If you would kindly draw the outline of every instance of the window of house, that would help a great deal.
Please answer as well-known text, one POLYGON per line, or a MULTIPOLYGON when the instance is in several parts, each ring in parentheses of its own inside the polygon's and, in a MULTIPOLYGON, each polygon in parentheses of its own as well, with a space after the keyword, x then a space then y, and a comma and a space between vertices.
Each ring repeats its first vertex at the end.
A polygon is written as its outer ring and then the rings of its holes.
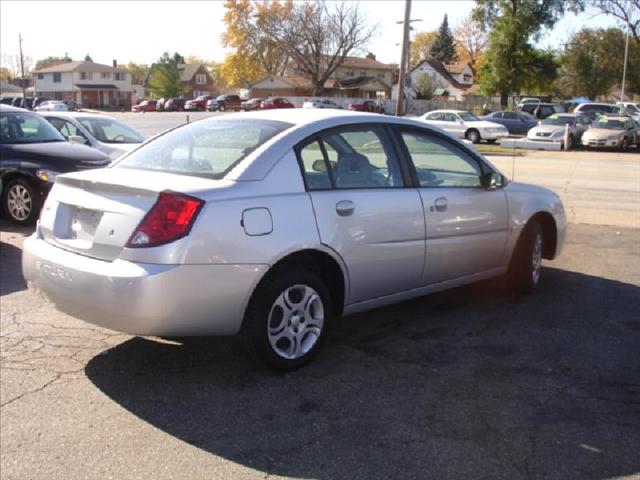
POLYGON ((60 83, 61 81, 61 73, 59 72, 55 72, 57 73, 53 73, 53 82, 56 83, 60 83))
POLYGON ((366 70, 361 70, 360 73, 361 76, 366 76, 367 74, 366 70))
POLYGON ((43 80, 44 78, 44 74, 42 73, 38 73, 37 77, 39 80, 43 80))
POLYGON ((472 81, 472 76, 468 74, 464 74, 463 77, 463 81, 466 83, 471 83, 472 81))
POLYGON ((102 72, 102 79, 110 79, 111 77, 111 73, 109 72, 102 72))
POLYGON ((196 74, 196 84, 201 85, 205 85, 207 82, 207 78, 206 74, 200 73, 198 74, 196 74))
POLYGON ((80 72, 80 80, 86 80, 86 72, 80 72))

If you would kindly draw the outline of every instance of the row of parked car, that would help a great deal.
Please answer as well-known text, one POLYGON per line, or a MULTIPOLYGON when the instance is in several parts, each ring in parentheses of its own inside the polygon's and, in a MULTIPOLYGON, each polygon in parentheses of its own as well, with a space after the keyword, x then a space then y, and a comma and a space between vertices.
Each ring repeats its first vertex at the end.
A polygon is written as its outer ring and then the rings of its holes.
POLYGON ((45 97, 8 97, 0 97, 0 104, 36 111, 50 111, 54 110, 61 111, 73 111, 80 110, 82 106, 73 101, 65 100, 52 100, 45 97))
POLYGON ((0 189, 3 215, 14 223, 24 225, 34 224, 44 200, 58 174, 106 166, 112 161, 146 141, 144 135, 114 118, 105 115, 86 112, 52 111, 36 112, 0 104, 0 189))
MULTIPOLYGON (((275 109, 284 109, 295 108, 295 105, 285 98, 281 97, 272 97, 262 98, 256 97, 242 101, 238 95, 221 95, 217 97, 209 95, 204 95, 193 99, 175 98, 152 100, 144 100, 132 107, 132 112, 177 111, 221 111, 245 111, 275 109)), ((348 110, 376 113, 385 113, 384 108, 381 103, 373 100, 363 100, 350 103, 344 107, 348 110)), ((315 99, 304 102, 302 108, 339 109, 344 108, 331 99, 315 99)))
POLYGON ((553 113, 542 120, 538 120, 529 113, 520 111, 510 112, 506 111, 494 112, 486 116, 478 117, 467 111, 459 110, 437 110, 426 113, 421 118, 425 122, 439 127, 456 137, 464 138, 473 143, 484 141, 492 143, 511 135, 526 134, 528 141, 558 142, 563 149, 569 149, 581 144, 587 148, 616 148, 625 151, 634 144, 640 152, 640 115, 628 114, 625 106, 622 112, 620 106, 605 104, 582 104, 570 113, 553 113))

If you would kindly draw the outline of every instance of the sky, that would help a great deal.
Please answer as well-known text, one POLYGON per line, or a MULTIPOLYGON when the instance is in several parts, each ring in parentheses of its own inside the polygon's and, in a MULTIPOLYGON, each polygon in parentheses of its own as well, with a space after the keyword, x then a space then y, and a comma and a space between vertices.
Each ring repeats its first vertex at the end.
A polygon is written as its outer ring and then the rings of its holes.
MULTIPOLYGON (((207 60, 223 61, 226 51, 221 45, 220 36, 224 29, 224 0, 194 1, 29 1, 1 0, 0 5, 0 54, 3 65, 18 53, 18 34, 22 33, 24 54, 35 60, 49 56, 64 56, 65 52, 75 60, 82 60, 88 52, 95 62, 110 64, 114 58, 120 63, 131 61, 139 63, 151 63, 165 51, 178 52, 185 56, 192 54, 207 60)), ((378 33, 366 49, 375 54, 378 60, 388 63, 399 63, 402 26, 395 22, 403 19, 405 3, 401 0, 361 0, 359 3, 370 23, 379 25, 378 33)), ((437 30, 446 12, 448 16, 452 28, 471 12, 474 2, 466 0, 413 0, 411 18, 422 20, 413 24, 415 32, 437 30)), ((568 14, 540 41, 540 47, 557 46, 567 40, 572 33, 585 26, 607 26, 616 24, 611 18, 587 12, 579 15, 568 14)))

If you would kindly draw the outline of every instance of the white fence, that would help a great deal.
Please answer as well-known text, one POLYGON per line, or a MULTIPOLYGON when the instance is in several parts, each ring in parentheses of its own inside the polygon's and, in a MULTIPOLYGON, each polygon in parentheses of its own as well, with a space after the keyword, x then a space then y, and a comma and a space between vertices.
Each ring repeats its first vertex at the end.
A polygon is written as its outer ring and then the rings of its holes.
MULTIPOLYGON (((410 99, 406 100, 406 106, 405 110, 407 114, 416 115, 420 115, 433 110, 440 109, 452 109, 467 110, 477 114, 481 114, 482 107, 487 102, 491 111, 500 110, 500 105, 493 102, 488 102, 484 99, 480 98, 474 98, 471 100, 460 101, 448 100, 422 100, 410 99)), ((348 103, 359 102, 366 100, 361 98, 319 97, 292 97, 284 97, 297 107, 295 108, 301 108, 304 102, 307 101, 329 98, 336 103, 344 108, 348 103)), ((396 107, 396 100, 385 99, 383 100, 376 100, 384 107, 386 114, 394 114, 396 107)))

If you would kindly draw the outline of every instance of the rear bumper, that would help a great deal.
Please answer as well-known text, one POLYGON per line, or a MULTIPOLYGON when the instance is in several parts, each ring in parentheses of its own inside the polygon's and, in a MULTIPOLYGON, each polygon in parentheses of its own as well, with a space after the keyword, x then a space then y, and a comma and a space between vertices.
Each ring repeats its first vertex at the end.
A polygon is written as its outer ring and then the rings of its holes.
POLYGON ((239 331, 249 298, 257 283, 267 269, 268 265, 167 265, 135 263, 121 260, 110 262, 94 259, 63 250, 49 244, 34 234, 24 242, 22 263, 23 273, 29 287, 42 292, 59 310, 98 326, 122 332, 139 335, 195 336, 200 335, 233 335, 239 331))

